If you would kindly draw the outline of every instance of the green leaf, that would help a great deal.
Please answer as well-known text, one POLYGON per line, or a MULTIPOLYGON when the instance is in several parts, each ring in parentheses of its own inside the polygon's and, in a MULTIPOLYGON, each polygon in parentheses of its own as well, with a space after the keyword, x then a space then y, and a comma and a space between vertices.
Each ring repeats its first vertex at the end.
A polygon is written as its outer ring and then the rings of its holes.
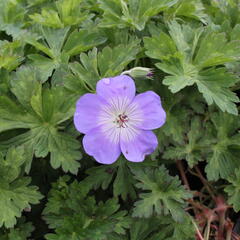
POLYGON ((7 41, 1 41, 0 39, 0 69, 3 68, 7 69, 7 70, 11 71, 17 68, 21 63, 24 59, 22 51, 22 47, 20 42, 18 41, 9 42, 7 41))
POLYGON ((88 185, 89 190, 92 189, 96 190, 97 189, 101 187, 104 190, 106 190, 109 186, 113 179, 114 175, 116 171, 115 165, 113 166, 103 166, 105 165, 101 166, 90 168, 85 172, 89 175, 81 182, 84 183, 87 187, 88 185))
POLYGON ((129 238, 132 240, 144 240, 149 238, 150 236, 151 235, 159 229, 160 229, 161 225, 161 221, 158 220, 160 219, 154 218, 150 218, 148 219, 134 219, 134 224, 131 225, 130 234, 131 237, 129 238))
POLYGON ((27 43, 35 47, 36 49, 41 51, 51 58, 54 59, 55 56, 54 55, 52 51, 46 43, 47 42, 40 42, 37 40, 39 39, 34 36, 27 36, 25 40, 26 42, 27 43))
POLYGON ((164 78, 163 84, 167 85, 173 94, 179 91, 188 86, 192 86, 197 80, 198 76, 198 73, 196 69, 193 65, 189 64, 182 64, 177 60, 173 60, 173 61, 175 65, 172 65, 161 63, 156 64, 157 67, 166 72, 173 75, 174 76, 168 76, 164 78))
POLYGON ((76 25, 81 23, 88 19, 90 19, 94 16, 86 11, 84 11, 84 9, 81 4, 82 0, 59 0, 54 2, 56 4, 46 5, 49 7, 45 7, 41 9, 41 13, 35 13, 28 16, 36 23, 40 24, 44 26, 55 28, 62 28, 66 26, 76 25))
POLYGON ((26 10, 23 5, 22 2, 18 1, 19 2, 7 1, 1 1, 0 4, 0 22, 7 23, 16 23, 23 22, 24 16, 26 12, 26 10))
POLYGON ((151 216, 155 213, 159 215, 167 215, 170 213, 175 221, 181 221, 184 219, 185 213, 184 209, 185 205, 185 200, 191 197, 191 194, 184 189, 177 177, 173 177, 169 175, 165 167, 162 166, 158 168, 132 169, 134 176, 138 182, 136 186, 140 189, 144 190, 146 193, 140 193, 141 200, 134 203, 135 207, 133 213, 133 217, 147 217, 151 216))
POLYGON ((231 176, 230 175, 227 179, 230 184, 225 187, 224 190, 228 195, 228 203, 232 205, 236 213, 237 212, 240 210, 239 196, 240 198, 240 169, 238 168, 236 169, 235 170, 235 174, 231 176))
POLYGON ((64 87, 74 95, 76 96, 76 99, 83 95, 84 94, 88 92, 88 88, 81 80, 80 82, 78 76, 75 75, 71 73, 70 73, 64 76, 63 83, 64 87))
MULTIPOLYGON (((171 219, 162 220, 163 224, 169 224, 168 228, 170 231, 170 237, 166 238, 163 238, 163 240, 176 240, 180 239, 193 240, 195 239, 195 229, 192 223, 191 216, 187 215, 185 215, 184 220, 180 225, 178 222, 171 221, 171 219)), ((167 229, 163 228, 162 231, 167 231, 167 229)), ((151 240, 156 240, 159 238, 154 238, 151 240)))
POLYGON ((7 70, 1 69, 0 72, 0 94, 1 96, 7 94, 9 91, 9 87, 10 75, 7 70))
POLYGON ((121 44, 114 47, 113 48, 107 47, 104 48, 101 53, 98 54, 98 64, 100 75, 101 77, 114 76, 119 74, 130 62, 134 60, 141 49, 139 45, 140 41, 137 39, 135 39, 126 44, 121 44))
POLYGON ((104 11, 103 20, 101 23, 101 27, 117 27, 122 28, 127 27, 131 27, 141 31, 145 28, 145 24, 147 23, 150 18, 167 9, 172 6, 178 2, 178 0, 164 0, 160 1, 156 0, 131 0, 127 1, 123 0, 100 0, 100 8, 104 11))
POLYGON ((48 147, 51 154, 51 159, 50 159, 52 167, 56 169, 57 168, 62 167, 62 168, 65 172, 69 171, 74 174, 77 174, 80 165, 78 161, 81 157, 81 155, 79 151, 79 142, 70 135, 69 135, 65 133, 59 133, 54 129, 55 130, 51 131, 51 135, 48 137, 48 141, 49 145, 48 147))
POLYGON ((10 183, 12 182, 20 175, 21 169, 22 164, 23 166, 24 160, 24 150, 23 148, 19 148, 15 149, 13 148, 9 150, 6 155, 6 159, 4 160, 1 154, 1 167, 0 172, 1 170, 1 176, 2 180, 5 179, 3 180, 10 183))
POLYGON ((61 178, 54 186, 50 193, 49 199, 46 207, 44 210, 44 219, 46 220, 50 228, 55 228, 55 234, 50 234, 46 236, 46 239, 57 239, 65 237, 72 238, 76 237, 80 240, 86 239, 101 240, 107 237, 111 233, 125 234, 125 230, 129 225, 129 220, 125 211, 118 211, 119 207, 120 207, 116 199, 108 199, 105 203, 101 202, 97 203, 94 198, 87 195, 88 190, 86 187, 85 183, 82 184, 75 181, 71 184, 67 184, 68 178, 61 178))
POLYGON ((30 36, 26 37, 25 41, 33 46, 38 50, 44 53, 50 57, 43 56, 38 54, 29 54, 27 58, 31 59, 31 64, 39 73, 39 77, 42 83, 43 82, 47 81, 52 74, 55 69, 57 70, 64 64, 68 63, 69 57, 66 53, 64 53, 62 49, 66 39, 69 31, 69 26, 61 29, 53 29, 46 27, 41 27, 40 30, 43 37, 45 41, 40 41, 35 37, 30 36))
POLYGON ((89 176, 85 178, 81 183, 89 187, 89 190, 92 189, 96 190, 101 187, 104 191, 105 190, 110 187, 110 185, 113 181, 113 193, 114 197, 116 197, 121 196, 123 200, 126 200, 128 196, 132 199, 136 199, 136 194, 134 186, 135 182, 135 181, 131 172, 130 169, 131 164, 123 158, 120 158, 118 161, 110 166, 104 166, 94 167, 87 170, 86 172, 89 176))
POLYGON ((167 18, 170 19, 174 18, 175 16, 184 17, 201 21, 203 24, 207 24, 208 19, 208 15, 204 12, 206 12, 206 10, 201 0, 182 0, 176 4, 171 8, 169 8, 166 12, 167 18))
MULTIPOLYGON (((3 34, 4 31, 5 33, 13 38, 13 40, 22 40, 22 39, 27 36, 25 35, 30 33, 29 29, 23 28, 26 24, 26 15, 27 11, 25 2, 21 1, 15 1, 7 0, 5 1, 1 1, 0 4, 0 29, 3 34)), ((1 39, 5 39, 9 40, 9 38, 4 38, 6 37, 2 36, 1 39)))
POLYGON ((78 82, 85 86, 86 89, 91 92, 95 89, 95 84, 96 86, 97 81, 101 79, 98 72, 97 55, 97 48, 93 48, 93 50, 88 52, 88 54, 84 53, 83 52, 80 56, 81 65, 79 62, 74 62, 69 64, 70 69, 77 78, 75 82, 79 81, 78 82), (88 86, 88 84, 90 86, 90 90, 88 86))
POLYGON ((82 11, 83 8, 81 4, 82 0, 58 0, 60 1, 56 1, 56 7, 57 9, 62 22, 63 22, 65 26, 72 25, 80 24, 81 23, 88 18, 92 17, 91 16, 87 11, 82 11))
POLYGON ((229 87, 234 85, 237 80, 233 75, 227 72, 225 68, 211 69, 202 71, 198 74, 193 65, 181 65, 175 62, 176 66, 168 65, 161 63, 157 64, 157 66, 166 72, 175 75, 165 77, 163 83, 169 86, 169 88, 174 94, 187 86, 190 86, 194 84, 197 84, 199 92, 201 92, 209 105, 216 103, 220 109, 224 112, 228 112, 232 114, 237 115, 238 112, 235 103, 239 102, 239 99, 236 94, 230 91, 229 87))
POLYGON ((147 50, 146 53, 149 56, 153 58, 160 59, 164 59, 168 60, 169 58, 170 57, 174 55, 177 50, 177 49, 174 42, 171 38, 170 36, 163 32, 162 31, 159 35, 151 37, 145 37, 144 40, 144 44, 147 50))
POLYGON ((41 12, 41 14, 37 13, 35 13, 31 15, 28 16, 35 22, 48 27, 57 28, 63 28, 64 26, 64 25, 61 21, 58 14, 55 10, 51 9, 42 9, 41 12))
POLYGON ((24 66, 20 68, 14 73, 13 74, 11 80, 11 90, 17 98, 19 102, 20 102, 22 106, 28 109, 31 107, 30 103, 32 95, 34 95, 36 91, 37 91, 40 85, 40 83, 34 68, 30 66, 24 66))
POLYGON ((108 47, 103 48, 102 52, 97 52, 97 48, 93 48, 93 50, 88 52, 88 54, 82 53, 80 56, 81 64, 77 62, 70 63, 70 67, 73 73, 78 76, 80 81, 85 83, 89 85, 93 89, 95 89, 95 86, 98 80, 105 77, 109 77, 119 75, 123 70, 131 61, 135 59, 136 55, 138 54, 140 50, 139 45, 139 41, 136 40, 126 45, 122 44, 112 48, 108 47))
POLYGON ((5 96, 0 96, 0 132, 1 132, 12 129, 23 128, 28 128, 34 125, 32 125, 36 120, 34 117, 24 111, 24 110, 20 105, 20 107, 14 102, 9 98, 5 96))
POLYGON ((21 218, 18 222, 15 228, 11 228, 6 231, 7 230, 3 231, 0 230, 0 234, 1 240, 26 240, 30 237, 32 232, 33 232, 34 228, 32 224, 32 223, 29 222, 25 223, 24 218, 21 218))
POLYGON ((129 165, 126 160, 120 158, 118 161, 118 164, 119 166, 117 170, 117 174, 115 180, 113 184, 113 192, 114 196, 121 196, 123 200, 126 200, 128 196, 129 197, 132 199, 135 199, 136 197, 136 191, 134 187, 135 181, 131 172, 129 168, 129 165))
POLYGON ((199 77, 199 81, 197 81, 197 85, 199 90, 203 95, 209 105, 211 105, 214 101, 220 109, 224 112, 227 112, 236 115, 238 114, 238 110, 235 103, 239 103, 239 99, 237 95, 228 88, 236 83, 237 79, 231 74, 227 72, 225 68, 219 68, 217 69, 213 69, 202 71, 200 76, 199 77))
POLYGON ((186 130, 186 122, 188 118, 189 113, 187 109, 183 106, 183 100, 182 102, 183 94, 182 96, 181 93, 178 93, 175 98, 172 93, 168 91, 164 90, 164 95, 161 96, 165 99, 164 102, 164 108, 166 112, 167 116, 167 120, 163 127, 158 130, 158 139, 163 137, 163 142, 162 144, 166 143, 166 136, 170 137, 170 138, 179 143, 183 143, 185 138, 184 134, 186 130), (179 106, 180 105, 183 107, 179 108, 179 106))
POLYGON ((40 78, 42 83, 46 81, 50 76, 51 78, 52 73, 57 66, 52 60, 52 59, 46 57, 38 54, 31 54, 27 56, 29 57, 28 58, 33 61, 30 63, 41 73, 40 78))
POLYGON ((228 88, 235 85, 238 80, 233 74, 229 73, 223 65, 236 60, 239 55, 239 41, 228 41, 224 33, 213 32, 210 28, 206 29, 202 27, 196 29, 188 25, 180 24, 173 20, 169 25, 169 32, 171 39, 164 33, 157 35, 155 34, 153 37, 144 39, 145 46, 147 50, 146 54, 151 57, 161 60, 163 62, 155 64, 157 67, 169 75, 163 80, 163 84, 167 85, 172 92, 175 93, 187 87, 196 84, 198 88, 199 92, 201 92, 209 105, 215 103, 222 111, 237 115, 238 111, 235 103, 239 102, 239 99, 236 94, 228 88), (163 41, 163 39, 170 39, 167 41, 163 41))
POLYGON ((20 177, 21 166, 24 162, 24 153, 23 148, 11 148, 7 154, 6 159, 0 157, 1 173, 0 196, 0 226, 4 226, 7 228, 13 227, 16 223, 16 218, 21 216, 21 212, 26 208, 31 208, 30 204, 37 204, 42 197, 40 193, 38 192, 38 188, 34 186, 29 186, 30 182, 30 178, 24 177, 20 177))
POLYGON ((198 66, 198 67, 202 69, 206 67, 214 66, 224 64, 233 61, 237 59, 240 53, 239 41, 228 41, 225 33, 221 33, 209 32, 211 33, 206 33, 204 37, 201 41, 197 54, 194 60, 194 64, 198 66))
POLYGON ((107 39, 103 36, 101 36, 99 32, 90 32, 84 29, 78 31, 77 30, 73 31, 69 36, 63 49, 68 55, 73 56, 90 49, 105 42, 106 40, 107 39))
POLYGON ((0 128, 1 131, 19 128, 25 128, 30 130, 1 143, 4 146, 24 146, 29 155, 26 159, 26 173, 30 170, 33 153, 37 157, 46 157, 48 153, 51 153, 50 162, 54 168, 62 167, 65 171, 69 171, 76 174, 79 166, 78 160, 82 157, 78 149, 80 144, 73 136, 61 131, 64 127, 60 125, 73 116, 75 105, 75 97, 68 95, 66 90, 62 87, 52 87, 51 89, 43 87, 38 80, 37 72, 31 67, 23 67, 17 71, 12 80, 12 91, 22 105, 18 104, 6 97, 1 97, 2 101, 0 103, 0 121, 2 124, 0 128))
POLYGON ((167 159, 178 160, 186 160, 191 168, 200 161, 204 160, 203 159, 203 153, 207 148, 209 145, 208 139, 205 138, 201 135, 204 130, 201 125, 200 119, 196 117, 191 122, 191 127, 188 133, 187 132, 187 137, 183 143, 184 144, 176 144, 176 146, 172 147, 171 146, 167 148, 163 155, 163 158, 167 159))
POLYGON ((111 239, 116 240, 177 240, 181 239, 188 240, 195 240, 195 230, 191 221, 190 217, 186 215, 183 222, 180 224, 169 217, 162 216, 160 217, 152 217, 147 219, 141 218, 133 218, 130 228, 129 236, 125 236, 125 239, 123 236, 114 234, 110 235, 111 239))
POLYGON ((67 27, 60 29, 53 29, 46 27, 42 27, 41 30, 44 37, 49 47, 55 56, 56 56, 60 55, 61 51, 62 48, 67 37, 68 33, 70 29, 71 28, 67 27))
MULTIPOLYGON (((235 169, 239 166, 238 158, 240 142, 240 134, 235 132, 239 127, 240 122, 238 117, 234 116, 225 113, 218 113, 212 114, 211 119, 214 125, 215 129, 213 139, 214 137, 215 144, 212 144, 210 153, 207 157, 208 164, 205 169, 207 176, 209 180, 217 180, 220 178, 226 179, 233 174, 235 169)), ((209 140, 212 137, 208 136, 209 140)))

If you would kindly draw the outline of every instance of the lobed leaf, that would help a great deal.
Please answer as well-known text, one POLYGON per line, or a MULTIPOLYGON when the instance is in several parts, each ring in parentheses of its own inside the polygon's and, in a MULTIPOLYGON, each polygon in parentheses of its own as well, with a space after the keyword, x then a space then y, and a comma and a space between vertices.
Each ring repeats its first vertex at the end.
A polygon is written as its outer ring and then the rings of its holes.
POLYGON ((146 193, 140 193, 140 200, 134 203, 135 207, 133 211, 133 217, 149 217, 156 213, 158 215, 166 215, 171 214, 175 221, 183 221, 185 214, 183 208, 185 204, 185 200, 192 196, 191 194, 184 189, 177 177, 173 177, 169 175, 165 167, 161 166, 161 167, 153 169, 149 168, 141 169, 132 169, 135 178, 138 182, 136 186, 140 189, 144 190, 146 193))
POLYGON ((7 228, 13 227, 16 223, 16 218, 20 217, 23 210, 27 208, 31 208, 30 204, 37 204, 42 197, 42 196, 37 190, 39 189, 35 186, 29 186, 31 180, 27 177, 23 177, 20 175, 21 171, 21 167, 24 162, 24 153, 23 148, 10 148, 5 159, 1 156, 0 159, 1 182, 0 187, 0 226, 4 226, 7 228))

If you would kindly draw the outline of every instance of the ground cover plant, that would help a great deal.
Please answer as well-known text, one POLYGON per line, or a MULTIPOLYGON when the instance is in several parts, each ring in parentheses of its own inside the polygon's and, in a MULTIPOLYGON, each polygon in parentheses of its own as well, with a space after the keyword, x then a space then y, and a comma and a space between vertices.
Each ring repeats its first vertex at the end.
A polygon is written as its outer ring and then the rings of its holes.
POLYGON ((237 0, 0 0, 0 240, 67 240, 240 240, 240 126, 238 93, 240 88, 240 4, 237 0), (105 114, 100 120, 94 114, 109 101, 109 90, 117 96, 122 94, 118 87, 129 90, 118 103, 113 102, 105 110, 115 114, 115 108, 126 109, 113 119, 116 129, 111 133, 105 114), (89 131, 98 126, 101 119, 111 139, 118 139, 115 145, 105 144, 104 135, 89 131), (130 96, 145 114, 141 114, 124 97, 130 96), (137 139, 134 143, 130 141, 137 133, 137 139), (112 87, 108 90, 104 83, 112 87), (91 102, 89 97, 96 99, 91 102))

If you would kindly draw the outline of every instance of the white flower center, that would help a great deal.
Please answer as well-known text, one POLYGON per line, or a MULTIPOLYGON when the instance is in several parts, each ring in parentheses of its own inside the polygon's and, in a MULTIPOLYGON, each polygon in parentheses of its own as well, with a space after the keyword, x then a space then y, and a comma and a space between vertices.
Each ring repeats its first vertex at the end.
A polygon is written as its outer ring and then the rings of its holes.
POLYGON ((115 143, 118 143, 120 139, 120 134, 122 139, 129 141, 137 135, 139 131, 136 125, 144 119, 141 112, 136 104, 131 103, 127 97, 118 97, 109 100, 109 105, 102 106, 102 110, 98 117, 99 125, 101 125, 101 129, 105 136, 115 143))

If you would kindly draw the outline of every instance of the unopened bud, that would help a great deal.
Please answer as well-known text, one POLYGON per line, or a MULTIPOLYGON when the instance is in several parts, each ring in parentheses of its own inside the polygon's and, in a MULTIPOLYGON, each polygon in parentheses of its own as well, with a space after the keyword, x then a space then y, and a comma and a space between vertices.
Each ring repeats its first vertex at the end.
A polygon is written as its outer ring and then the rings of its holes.
POLYGON ((136 67, 129 70, 125 71, 124 72, 120 74, 123 75, 128 75, 135 79, 142 79, 146 78, 148 79, 152 79, 153 75, 153 72, 151 68, 140 67, 136 67))

